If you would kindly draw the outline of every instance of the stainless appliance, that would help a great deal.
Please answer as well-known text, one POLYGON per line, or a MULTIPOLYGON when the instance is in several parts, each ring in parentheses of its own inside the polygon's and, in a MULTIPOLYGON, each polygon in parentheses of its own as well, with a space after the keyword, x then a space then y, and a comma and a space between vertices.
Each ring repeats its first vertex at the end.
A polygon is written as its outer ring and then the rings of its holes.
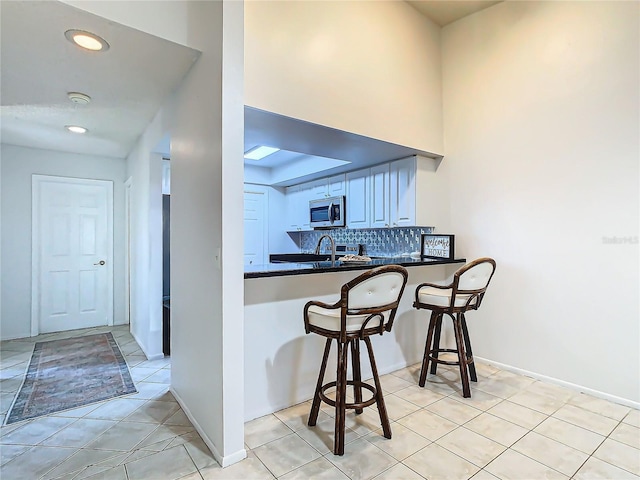
POLYGON ((310 223, 311 227, 315 228, 346 227, 345 218, 345 196, 337 196, 316 200, 309 201, 310 223))

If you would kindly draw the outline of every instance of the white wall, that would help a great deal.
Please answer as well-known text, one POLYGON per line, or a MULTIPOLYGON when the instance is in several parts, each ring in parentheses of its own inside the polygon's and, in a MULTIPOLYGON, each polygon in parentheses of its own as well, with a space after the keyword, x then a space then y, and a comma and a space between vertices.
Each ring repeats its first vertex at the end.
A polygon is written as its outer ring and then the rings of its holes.
MULTIPOLYGON (((3 225, 2 218, 2 173, 1 175, 2 169, 2 156, 0 153, 0 277, 1 277, 2 267, 2 223, 3 225)), ((2 337, 2 295, 1 278, 0 279, 0 340, 2 337)))
POLYGON ((30 337, 31 311, 31 225, 32 194, 31 190, 32 174, 39 174, 114 181, 114 324, 126 323, 124 312, 124 219, 123 211, 125 164, 124 159, 67 153, 1 144, 2 163, 0 176, 2 200, 1 283, 2 311, 0 329, 0 339, 30 337))
MULTIPOLYGON (((243 149, 243 1, 175 1, 104 2, 100 1, 67 1, 72 5, 121 23, 202 51, 202 55, 180 86, 175 103, 165 107, 170 120, 172 177, 171 224, 172 346, 172 391, 218 461, 224 466, 244 458, 243 384, 237 381, 243 373, 243 243, 236 240, 242 238, 243 182, 242 159, 243 149), (222 258, 217 268, 217 257, 222 258)), ((150 188, 160 188, 161 179, 151 161, 147 161, 147 171, 142 167, 140 175, 150 188)), ((154 247, 150 245, 147 259, 154 263, 154 247)), ((144 152, 141 148, 139 159, 144 165, 144 152)))
POLYGON ((286 214, 287 209, 285 191, 284 187, 269 187, 269 253, 286 253, 299 251, 298 247, 292 238, 286 233, 289 223, 286 214))
POLYGON ((440 169, 440 165, 447 160, 439 159, 438 160, 419 156, 416 157, 416 174, 415 178, 416 186, 416 225, 436 227, 434 232, 448 234, 453 232, 448 231, 450 218, 449 191, 450 187, 448 175, 440 169))
POLYGON ((127 179, 131 177, 130 204, 131 245, 130 258, 130 316, 131 332, 145 354, 149 359, 160 358, 164 356, 162 349, 162 163, 162 154, 152 153, 154 148, 167 131, 167 106, 160 110, 138 141, 127 158, 127 179))
POLYGON ((267 247, 268 253, 282 253, 293 252, 297 250, 296 244, 286 232, 288 224, 286 216, 286 204, 285 189, 281 187, 273 187, 260 184, 256 184, 244 182, 244 191, 261 191, 265 191, 268 207, 268 215, 267 219, 268 227, 267 247))
POLYGON ((443 28, 443 60, 445 159, 440 167, 450 176, 451 230, 456 233, 457 251, 468 258, 491 255, 499 265, 481 310, 468 316, 475 355, 637 403, 640 399, 638 243, 639 199, 639 95, 640 73, 639 3, 608 2, 504 2, 443 28), (634 243, 607 244, 605 237, 634 238, 634 243))
POLYGON ((191 33, 203 47, 203 53, 178 90, 171 140, 172 194, 171 204, 172 388, 190 416, 197 422, 201 435, 223 466, 244 459, 243 384, 237 380, 243 376, 243 242, 237 240, 243 238, 243 71, 242 67, 243 37, 243 2, 199 2, 188 2, 191 33))
POLYGON ((271 169, 259 167, 251 165, 245 165, 244 170, 244 179, 245 183, 264 185, 269 185, 272 183, 271 178, 271 169))
POLYGON ((405 2, 389 1, 373 2, 351 1, 334 2, 314 1, 295 2, 269 1, 246 1, 245 26, 245 103, 250 106, 323 125, 435 153, 442 153, 441 67, 440 62, 440 29, 405 2))

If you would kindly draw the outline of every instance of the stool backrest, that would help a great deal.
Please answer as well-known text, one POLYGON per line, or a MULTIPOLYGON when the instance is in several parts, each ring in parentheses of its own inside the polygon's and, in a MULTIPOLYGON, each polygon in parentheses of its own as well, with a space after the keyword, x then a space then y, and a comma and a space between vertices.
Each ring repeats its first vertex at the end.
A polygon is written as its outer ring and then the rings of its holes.
POLYGON ((407 278, 400 272, 394 271, 388 272, 380 273, 374 276, 365 278, 358 283, 350 287, 348 291, 348 309, 362 309, 378 307, 393 304, 398 301, 407 278))
POLYGON ((377 314, 383 314, 388 319, 384 326, 385 330, 390 331, 401 298, 408 279, 408 272, 404 267, 397 265, 389 265, 375 268, 367 271, 342 286, 341 292, 342 316, 343 331, 344 331, 345 315, 377 314))
POLYGON ((456 294, 472 295, 469 300, 468 304, 478 308, 495 271, 496 263, 492 258, 483 257, 475 260, 465 265, 456 271, 454 275, 453 284, 452 300, 451 305, 455 305, 455 298, 456 294))

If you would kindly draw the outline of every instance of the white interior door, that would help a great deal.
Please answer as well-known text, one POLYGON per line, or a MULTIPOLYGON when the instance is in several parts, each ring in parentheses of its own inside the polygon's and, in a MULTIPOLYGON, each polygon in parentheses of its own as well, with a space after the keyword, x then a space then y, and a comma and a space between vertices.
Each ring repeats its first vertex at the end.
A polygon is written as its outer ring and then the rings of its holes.
POLYGON ((245 190, 244 195, 244 264, 248 265, 252 264, 257 265, 268 263, 268 227, 267 216, 268 212, 267 195, 267 191, 249 191, 245 190))
POLYGON ((113 223, 112 219, 113 203, 113 184, 109 181, 90 180, 33 175, 33 289, 32 334, 53 332, 113 324, 113 223))

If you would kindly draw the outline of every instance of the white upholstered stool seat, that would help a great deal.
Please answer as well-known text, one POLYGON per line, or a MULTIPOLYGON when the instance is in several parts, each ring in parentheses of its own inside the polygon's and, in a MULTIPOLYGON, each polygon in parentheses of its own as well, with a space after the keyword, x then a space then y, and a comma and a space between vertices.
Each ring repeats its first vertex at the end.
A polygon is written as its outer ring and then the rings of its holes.
POLYGON ((398 305, 406 284, 408 275, 405 268, 397 265, 389 265, 368 270, 342 286, 340 300, 332 305, 312 300, 306 304, 304 310, 305 333, 313 333, 326 337, 325 348, 308 422, 308 426, 314 426, 317 420, 321 401, 335 407, 335 422, 334 455, 344 455, 345 419, 345 409, 354 409, 356 414, 362 413, 365 407, 376 404, 380 418, 384 436, 391 439, 391 431, 369 336, 391 331, 398 305), (375 386, 362 382, 360 364, 360 341, 364 342, 368 350, 375 386), (324 376, 333 339, 337 342, 338 355, 336 381, 324 384, 324 376), (346 397, 347 386, 353 386, 354 402, 347 404, 346 397), (352 379, 347 381, 348 357, 351 350, 352 370, 352 379), (326 396, 325 391, 332 387, 336 388, 335 400, 326 396), (363 401, 362 393, 363 389, 371 392, 372 397, 363 401))
POLYGON ((429 363, 431 362, 431 373, 436 375, 438 363, 459 365, 464 397, 470 397, 469 375, 472 381, 477 381, 471 346, 465 316, 465 312, 479 308, 496 267, 495 260, 488 258, 481 258, 465 265, 456 271, 451 282, 447 285, 441 285, 426 283, 418 285, 416 289, 414 305, 415 309, 426 309, 432 312, 428 329, 419 383, 421 387, 425 385, 429 363), (439 347, 442 321, 444 315, 450 317, 453 322, 456 345, 456 349, 447 349, 439 347), (457 353, 458 361, 446 361, 437 357, 442 352, 457 353))
MULTIPOLYGON (((314 305, 309 308, 308 312, 309 324, 329 331, 339 332, 341 328, 341 309, 332 309, 324 308, 314 305)), ((358 315, 346 315, 346 328, 347 332, 359 331, 370 315, 364 314, 358 315)), ((369 321, 367 327, 380 327, 380 317, 377 316, 369 321)), ((388 313, 384 318, 384 324, 388 323, 388 313)))
MULTIPOLYGON (((418 293, 418 299, 420 304, 441 307, 448 307, 450 306, 453 289, 449 288, 441 289, 434 287, 423 287, 418 293)), ((471 297, 471 295, 462 295, 460 294, 455 297, 455 307, 464 307, 471 297)))

